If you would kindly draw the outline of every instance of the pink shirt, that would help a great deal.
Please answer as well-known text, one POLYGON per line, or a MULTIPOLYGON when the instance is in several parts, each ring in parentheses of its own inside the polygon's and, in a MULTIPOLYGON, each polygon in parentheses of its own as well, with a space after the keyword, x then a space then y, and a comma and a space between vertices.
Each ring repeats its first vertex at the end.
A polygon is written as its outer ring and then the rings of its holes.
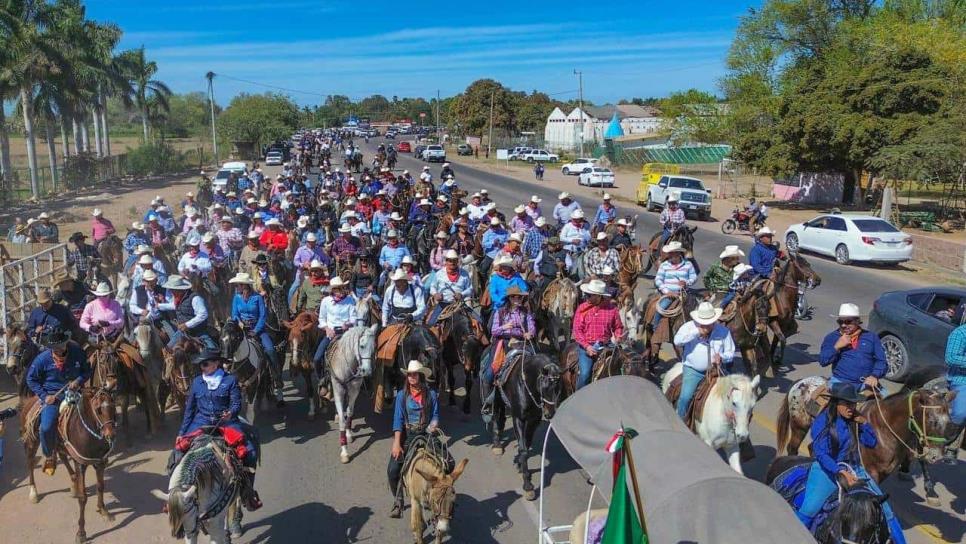
POLYGON ((120 304, 114 299, 107 297, 98 297, 86 305, 83 311, 80 322, 80 327, 84 330, 90 332, 91 326, 98 324, 101 320, 107 322, 108 326, 104 327, 100 332, 106 335, 111 336, 123 327, 123 312, 120 304))
POLYGON ((92 237, 95 243, 105 239, 116 232, 114 226, 109 220, 102 218, 93 218, 92 223, 92 237))

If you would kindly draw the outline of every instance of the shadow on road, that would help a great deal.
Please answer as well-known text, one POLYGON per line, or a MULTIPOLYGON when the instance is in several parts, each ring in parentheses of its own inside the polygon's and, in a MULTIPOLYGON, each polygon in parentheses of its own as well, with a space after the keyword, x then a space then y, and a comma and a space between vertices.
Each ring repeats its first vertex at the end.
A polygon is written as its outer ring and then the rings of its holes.
POLYGON ((340 513, 331 507, 321 503, 315 502, 300 505, 260 520, 245 527, 246 532, 253 532, 263 528, 267 528, 250 541, 253 544, 268 542, 323 542, 337 544, 361 542, 358 537, 361 530, 373 515, 372 509, 368 507, 352 507, 344 513, 340 513))

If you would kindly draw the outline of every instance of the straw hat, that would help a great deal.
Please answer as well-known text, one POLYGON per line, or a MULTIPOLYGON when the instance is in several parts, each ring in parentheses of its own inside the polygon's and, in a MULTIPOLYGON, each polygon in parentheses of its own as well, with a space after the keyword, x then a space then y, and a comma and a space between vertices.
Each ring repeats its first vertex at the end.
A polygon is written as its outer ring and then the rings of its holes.
POLYGON ((404 270, 398 267, 389 278, 393 281, 400 281, 400 280, 409 282, 410 280, 408 273, 404 270))
POLYGON ((598 279, 594 279, 586 283, 581 284, 580 288, 583 293, 590 295, 594 295, 609 296, 606 283, 598 279))
POLYGON ((259 239, 259 235, 257 232, 253 231, 249 231, 246 237, 250 240, 255 240, 259 239))
POLYGON ((159 278, 158 277, 157 273, 153 270, 147 270, 143 273, 142 277, 143 281, 155 281, 159 278))
POLYGON ((683 253, 685 251, 682 245, 679 241, 672 241, 662 247, 662 252, 667 253, 679 252, 683 253))
POLYGON ((679 202, 679 198, 678 193, 674 192, 669 195, 666 200, 667 203, 675 202, 679 202))
POLYGON ((429 199, 425 198, 421 198, 419 202, 418 206, 431 206, 432 204, 429 199))
POLYGON ((731 257, 744 257, 745 255, 743 251, 736 245, 729 245, 725 247, 723 252, 719 255, 719 259, 723 259, 731 257))
POLYGON ((514 212, 518 214, 522 214, 526 212, 526 207, 523 205, 519 205, 514 208, 514 212))
POLYGON ((48 289, 41 289, 37 296, 37 300, 38 304, 46 304, 52 302, 52 297, 51 299, 50 293, 48 289))
POLYGON ((529 202, 538 204, 542 202, 542 199, 540 198, 536 195, 532 195, 529 202))
POLYGON ((628 221, 624 218, 619 218, 616 222, 617 225, 624 226, 626 227, 629 226, 628 221))
POLYGON ((45 219, 49 219, 49 214, 48 216, 47 212, 43 212, 39 214, 38 219, 41 220, 45 219))
POLYGON ((343 224, 343 225, 339 227, 338 232, 341 233, 347 233, 351 232, 351 228, 348 224, 343 224))
POLYGON ((747 264, 743 263, 739 263, 734 267, 733 274, 733 279, 737 280, 739 278, 744 274, 749 271, 753 270, 753 267, 747 264))
POLYGON ((494 267, 507 266, 513 266, 513 259, 508 256, 504 255, 500 255, 494 260, 493 265, 494 267))
POLYGON ((401 263, 402 264, 406 264, 413 265, 415 264, 413 258, 409 255, 407 255, 402 258, 401 263))
POLYGON ((518 285, 511 285, 507 290, 505 294, 507 297, 514 296, 528 296, 529 292, 524 291, 520 289, 518 285))
POLYGON ((138 264, 144 264, 153 265, 154 261, 153 257, 149 254, 143 254, 138 260, 138 264))
POLYGON ((570 193, 565 191, 566 192, 562 192, 558 195, 558 199, 561 200, 566 199, 571 197, 570 193))
POLYGON ((390 215, 389 219, 395 221, 402 221, 403 219, 401 215, 397 212, 393 211, 390 215))
POLYGON ((162 286, 162 287, 166 289, 177 290, 186 290, 191 289, 191 285, 189 281, 185 278, 179 275, 171 275, 167 280, 162 286))
POLYGON ((420 361, 416 360, 411 360, 408 365, 406 370, 407 374, 412 373, 418 373, 422 374, 427 378, 431 377, 432 373, 431 369, 423 365, 420 361))
POLYGON ((313 259, 310 264, 310 269, 323 269, 324 267, 322 263, 322 262, 317 259, 313 259))
POLYGON ((347 286, 347 282, 337 275, 330 281, 329 285, 330 289, 335 288, 343 288, 347 286))
POLYGON ((444 255, 444 259, 447 260, 458 260, 459 256, 458 252, 452 249, 446 251, 444 255))
POLYGON ((112 290, 110 286, 107 282, 100 282, 97 286, 95 290, 93 291, 93 295, 100 297, 107 296, 111 294, 112 290))
POLYGON ((254 281, 253 280, 248 273, 243 272, 239 272, 232 278, 229 281, 230 284, 242 284, 253 285, 254 281))
POLYGON ((582 209, 577 209, 572 213, 571 218, 572 219, 582 219, 586 216, 582 209))
POLYGON ((391 229, 386 233, 387 238, 398 238, 398 233, 395 229, 391 229))
POLYGON ((721 308, 715 308, 711 302, 705 301, 699 304, 698 308, 690 312, 691 319, 698 324, 703 325, 710 325, 716 323, 720 318, 723 312, 721 308))
POLYGON ((136 221, 132 223, 132 229, 135 230, 139 230, 143 231, 145 228, 144 224, 140 222, 136 221))
POLYGON ((610 194, 608 193, 604 193, 602 199, 602 200, 607 201, 611 200, 612 198, 610 194))
POLYGON ((534 224, 537 228, 542 227, 546 225, 547 221, 545 217, 541 216, 542 217, 538 217, 534 222, 534 224))
POLYGON ((771 235, 773 236, 775 234, 773 230, 766 226, 762 228, 755 234, 756 238, 758 238, 767 235, 771 235))
POLYGON ((435 238, 444 240, 448 239, 448 235, 443 231, 438 231, 435 236, 435 238))
POLYGON ((152 254, 153 252, 152 248, 149 246, 144 244, 140 244, 137 246, 136 253, 139 255, 148 254, 152 254))
POLYGON ((522 243, 523 240, 523 236, 519 233, 518 232, 511 234, 509 237, 509 241, 513 241, 517 242, 522 243))
POLYGON ((596 240, 599 241, 606 241, 608 237, 607 233, 605 232, 601 232, 596 235, 596 240))

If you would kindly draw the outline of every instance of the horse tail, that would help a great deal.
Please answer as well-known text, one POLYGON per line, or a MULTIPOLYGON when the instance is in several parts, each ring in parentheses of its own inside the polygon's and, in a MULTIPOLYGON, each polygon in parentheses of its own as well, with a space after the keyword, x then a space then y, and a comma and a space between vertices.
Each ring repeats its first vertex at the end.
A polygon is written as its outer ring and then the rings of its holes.
POLYGON ((789 442, 790 426, 790 411, 788 397, 789 396, 785 395, 779 410, 777 422, 777 433, 776 454, 781 455, 785 450, 789 442))

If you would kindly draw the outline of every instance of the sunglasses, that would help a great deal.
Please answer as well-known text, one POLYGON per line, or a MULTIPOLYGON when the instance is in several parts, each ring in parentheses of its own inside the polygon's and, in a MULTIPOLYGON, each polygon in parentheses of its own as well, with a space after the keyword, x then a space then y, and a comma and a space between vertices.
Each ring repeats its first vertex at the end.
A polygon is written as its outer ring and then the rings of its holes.
POLYGON ((858 320, 852 319, 838 319, 837 322, 838 325, 854 324, 858 324, 858 320))

